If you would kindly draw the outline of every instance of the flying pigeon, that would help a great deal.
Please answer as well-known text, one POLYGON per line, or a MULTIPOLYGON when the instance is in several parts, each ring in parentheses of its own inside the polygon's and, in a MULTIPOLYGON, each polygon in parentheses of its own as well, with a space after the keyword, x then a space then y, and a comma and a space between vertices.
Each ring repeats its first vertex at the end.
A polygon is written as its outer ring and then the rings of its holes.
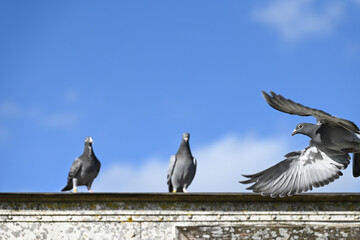
POLYGON ((353 160, 353 173, 354 177, 360 176, 360 132, 358 127, 351 121, 333 116, 323 111, 307 107, 295 102, 280 95, 270 92, 271 96, 262 90, 263 96, 269 105, 280 111, 294 115, 305 116, 312 116, 316 118, 318 124, 306 123, 301 123, 297 125, 292 134, 302 134, 311 138, 309 145, 304 149, 300 151, 291 152, 285 155, 286 159, 275 165, 261 172, 251 175, 242 175, 250 179, 240 182, 246 184, 254 183, 247 189, 265 196, 278 197, 290 196, 311 190, 314 187, 321 187, 330 183, 339 178, 342 174, 341 170, 346 168, 349 163, 350 157, 348 153, 354 153, 353 160))
POLYGON ((176 154, 170 157, 169 166, 167 177, 167 181, 169 192, 188 192, 187 189, 190 184, 194 178, 196 171, 197 165, 197 161, 192 155, 189 144, 190 134, 188 133, 183 133, 181 143, 179 148, 176 154))
POLYGON ((68 191, 72 189, 77 193, 77 186, 83 185, 87 186, 89 192, 94 192, 91 190, 91 186, 94 180, 97 176, 100 170, 101 164, 95 155, 92 147, 93 139, 92 137, 85 137, 85 145, 83 154, 79 157, 75 159, 70 169, 67 180, 67 185, 60 191, 68 191))

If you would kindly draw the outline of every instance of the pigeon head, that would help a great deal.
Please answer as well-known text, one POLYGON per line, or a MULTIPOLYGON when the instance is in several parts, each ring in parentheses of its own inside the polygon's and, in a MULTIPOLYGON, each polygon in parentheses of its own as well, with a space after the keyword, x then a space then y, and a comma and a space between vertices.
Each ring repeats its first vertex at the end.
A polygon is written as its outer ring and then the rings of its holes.
POLYGON ((311 137, 315 133, 314 128, 317 125, 309 123, 299 123, 296 127, 292 133, 292 137, 293 136, 296 134, 303 134, 311 137))
POLYGON ((93 142, 93 138, 90 136, 89 136, 85 138, 85 143, 89 143, 92 144, 93 142))
POLYGON ((190 134, 186 132, 184 134, 183 132, 182 139, 183 141, 188 142, 190 138, 190 134))

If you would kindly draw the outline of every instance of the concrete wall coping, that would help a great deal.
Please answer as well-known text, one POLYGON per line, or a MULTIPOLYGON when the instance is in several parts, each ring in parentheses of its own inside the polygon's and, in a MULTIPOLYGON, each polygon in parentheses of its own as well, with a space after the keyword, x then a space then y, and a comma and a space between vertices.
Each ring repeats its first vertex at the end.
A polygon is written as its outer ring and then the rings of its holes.
POLYGON ((259 195, 243 193, 93 193, 81 192, 83 193, 0 193, 0 239, 51 239, 88 240, 95 239, 164 240, 178 240, 221 239, 225 240, 240 239, 359 239, 360 233, 360 193, 312 193, 282 198, 263 197, 259 195))
POLYGON ((292 196, 292 197, 277 198, 265 197, 259 195, 246 193, 164 193, 87 193, 82 193, 0 193, 0 202, 82 202, 111 202, 115 201, 128 202, 136 201, 137 202, 202 202, 279 202, 360 202, 360 193, 312 193, 292 196))

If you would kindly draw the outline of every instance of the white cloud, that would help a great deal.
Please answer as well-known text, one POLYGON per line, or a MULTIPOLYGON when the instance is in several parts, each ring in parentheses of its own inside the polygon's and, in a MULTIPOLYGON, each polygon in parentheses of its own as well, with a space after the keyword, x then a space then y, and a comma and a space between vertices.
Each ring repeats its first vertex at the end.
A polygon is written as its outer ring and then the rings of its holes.
POLYGON ((80 97, 80 93, 75 89, 68 89, 65 93, 63 97, 63 99, 66 103, 71 104, 77 103, 79 101, 80 97))
MULTIPOLYGON (((5 100, 0 103, 0 121, 6 119, 10 119, 30 120, 35 122, 45 127, 57 128, 72 127, 77 124, 80 120, 80 114, 75 112, 66 112, 62 111, 48 112, 44 111, 41 107, 31 106, 23 106, 13 101, 5 100)), ((5 129, 5 127, 2 128, 5 129)))
MULTIPOLYGON (((297 149, 290 149, 285 139, 274 138, 264 139, 252 136, 241 137, 233 135, 229 135, 222 138, 215 142, 197 149, 193 149, 193 155, 198 159, 198 166, 195 178, 188 190, 192 192, 251 192, 245 189, 250 185, 244 185, 237 182, 246 179, 240 174, 252 174, 263 170, 271 166, 284 159, 283 155, 289 152, 297 149)), ((99 177, 94 182, 93 189, 98 192, 167 192, 166 176, 168 168, 168 159, 151 158, 144 161, 144 164, 136 167, 125 164, 118 163, 100 171, 99 177)), ((351 165, 344 172, 344 176, 327 186, 315 190, 312 192, 356 192, 360 190, 358 179, 352 178, 351 165)))
POLYGON ((283 156, 286 151, 286 144, 284 141, 277 139, 260 139, 250 136, 242 138, 234 136, 228 136, 206 147, 204 147, 196 151, 197 156, 199 159, 199 165, 197 175, 192 187, 193 191, 212 192, 234 192, 245 191, 245 185, 239 184, 238 181, 244 179, 240 174, 250 174, 258 171, 270 166, 279 160, 282 160, 283 156))
MULTIPOLYGON (((275 164, 277 160, 282 160, 282 157, 286 151, 286 143, 278 139, 269 139, 263 140, 252 137, 241 138, 236 136, 231 135, 223 138, 214 143, 197 149, 193 149, 193 155, 197 158, 198 166, 196 176, 188 191, 195 192, 235 192, 244 191, 245 187, 237 182, 242 179, 241 174, 246 173, 252 173, 275 164)), ((168 159, 156 159, 152 158, 147 160, 143 166, 134 167, 124 164, 115 164, 101 171, 99 176, 94 183, 93 189, 97 191, 130 192, 167 192, 166 177, 168 166, 168 159)))
POLYGON ((8 126, 6 126, 6 120, 11 120, 15 119, 20 116, 21 112, 21 110, 17 104, 15 102, 7 100, 8 101, 4 101, 0 102, 0 144, 3 144, 7 142, 10 138, 10 130, 8 126))
POLYGON ((42 123, 45 125, 43 126, 57 128, 70 127, 76 125, 79 121, 80 118, 78 114, 74 113, 67 113, 61 112, 63 113, 53 113, 42 117, 42 123))
POLYGON ((19 107, 15 102, 9 101, 4 101, 0 103, 0 118, 2 118, 15 117, 19 115, 21 111, 20 111, 19 107))
POLYGON ((96 179, 93 185, 93 189, 96 191, 105 192, 167 192, 166 178, 168 163, 165 161, 161 161, 157 159, 152 158, 145 161, 144 165, 137 167, 127 165, 119 164, 115 164, 111 166, 106 169, 101 169, 98 179, 96 179))
POLYGON ((359 4, 360 4, 360 0, 353 0, 354 3, 359 4))
POLYGON ((332 33, 341 17, 344 13, 344 7, 341 1, 324 1, 318 6, 320 2, 313 0, 278 0, 270 2, 270 5, 254 11, 252 15, 254 19, 268 25, 277 31, 283 39, 291 41, 298 41, 312 36, 325 35, 332 33))
POLYGON ((0 144, 7 142, 9 138, 9 134, 8 129, 7 129, 4 127, 0 125, 0 144))

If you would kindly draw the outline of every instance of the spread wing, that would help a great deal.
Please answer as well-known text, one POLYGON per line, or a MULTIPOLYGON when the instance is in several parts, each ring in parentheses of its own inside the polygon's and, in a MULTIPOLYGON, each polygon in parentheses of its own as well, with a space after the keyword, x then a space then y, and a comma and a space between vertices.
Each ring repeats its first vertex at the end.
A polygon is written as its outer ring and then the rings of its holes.
POLYGON ((339 178, 342 174, 341 169, 345 169, 349 163, 350 156, 341 152, 337 152, 332 150, 321 148, 310 143, 310 146, 303 150, 302 151, 292 152, 285 155, 286 159, 279 163, 259 173, 251 175, 242 175, 250 179, 240 182, 245 184, 254 183, 247 189, 265 196, 278 197, 290 196, 311 190, 314 187, 321 187, 330 183, 339 178))
MULTIPOLYGON (((176 156, 174 155, 173 154, 170 158, 169 162, 169 166, 167 176, 167 183, 169 186, 169 188, 171 184, 172 185, 171 183, 171 178, 175 167, 176 161, 176 156)), ((171 189, 172 187, 171 185, 171 189)))
POLYGON ((321 110, 310 108, 295 102, 271 91, 270 92, 271 96, 262 90, 263 96, 269 105, 278 110, 286 113, 295 115, 304 116, 311 116, 315 117, 318 123, 325 123, 336 126, 340 126, 357 133, 360 133, 360 131, 357 125, 351 121, 333 116, 321 110))
POLYGON ((70 169, 68 176, 68 182, 72 180, 74 178, 81 168, 81 160, 78 158, 76 158, 73 163, 70 169))

